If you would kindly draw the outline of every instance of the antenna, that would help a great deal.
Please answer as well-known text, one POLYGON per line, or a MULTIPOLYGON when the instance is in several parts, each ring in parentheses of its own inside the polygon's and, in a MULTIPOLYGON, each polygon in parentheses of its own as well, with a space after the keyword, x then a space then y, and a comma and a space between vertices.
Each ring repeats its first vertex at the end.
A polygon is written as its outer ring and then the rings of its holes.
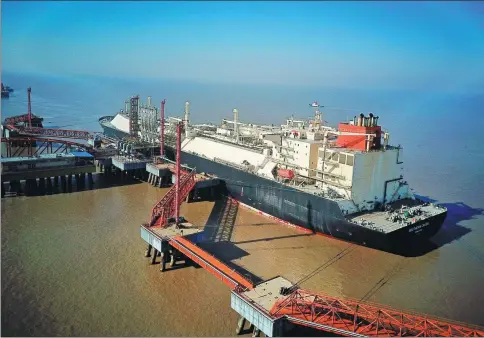
POLYGON ((32 127, 32 122, 31 103, 31 87, 30 87, 27 89, 28 93, 28 117, 29 127, 32 127))
POLYGON ((164 155, 164 131, 165 123, 164 116, 166 99, 163 99, 163 101, 161 101, 161 105, 160 114, 161 114, 160 119, 160 156, 163 157, 164 155))

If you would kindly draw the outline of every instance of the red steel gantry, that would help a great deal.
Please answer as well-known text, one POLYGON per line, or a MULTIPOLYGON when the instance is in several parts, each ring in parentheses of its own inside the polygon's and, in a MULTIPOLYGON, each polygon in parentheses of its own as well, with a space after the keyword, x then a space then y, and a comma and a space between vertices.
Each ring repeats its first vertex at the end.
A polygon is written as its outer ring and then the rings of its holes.
POLYGON ((176 130, 177 135, 176 154, 176 163, 175 168, 170 168, 170 170, 175 170, 176 184, 170 188, 164 196, 153 207, 149 223, 150 226, 164 226, 168 218, 174 216, 176 217, 176 221, 178 222, 180 203, 185 199, 196 184, 196 171, 194 170, 188 171, 181 168, 181 140, 182 122, 178 122, 176 130))
POLYGON ((385 306, 351 299, 341 299, 298 289, 286 297, 279 300, 273 307, 269 313, 276 318, 285 316, 288 320, 298 324, 330 332, 331 328, 340 333, 345 332, 352 335, 356 334, 366 336, 403 336, 426 337, 484 337, 484 332, 481 328, 459 323, 452 323, 448 321, 419 314, 402 312, 385 306))

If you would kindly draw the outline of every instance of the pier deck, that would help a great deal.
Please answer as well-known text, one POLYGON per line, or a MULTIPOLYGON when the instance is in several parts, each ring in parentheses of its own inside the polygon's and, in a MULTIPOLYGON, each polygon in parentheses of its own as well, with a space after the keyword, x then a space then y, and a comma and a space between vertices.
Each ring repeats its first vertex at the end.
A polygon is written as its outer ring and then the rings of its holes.
POLYGON ((146 168, 146 164, 150 162, 152 160, 144 159, 139 159, 132 157, 125 156, 119 155, 115 155, 117 156, 112 157, 112 165, 121 170, 121 171, 145 169, 146 168))
POLYGON ((8 157, 0 159, 1 167, 1 176, 2 182, 16 181, 69 175, 82 174, 87 174, 95 172, 96 168, 93 161, 93 156, 84 152, 75 152, 66 154, 45 154, 37 156, 21 157, 8 157))

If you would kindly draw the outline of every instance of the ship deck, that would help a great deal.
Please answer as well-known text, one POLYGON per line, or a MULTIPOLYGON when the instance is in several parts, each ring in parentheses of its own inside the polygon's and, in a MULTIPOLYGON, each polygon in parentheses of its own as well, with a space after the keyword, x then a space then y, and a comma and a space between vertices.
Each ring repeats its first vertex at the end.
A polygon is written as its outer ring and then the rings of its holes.
MULTIPOLYGON (((356 214, 352 217, 347 217, 352 221, 357 223, 361 226, 368 227, 373 227, 377 228, 384 233, 390 233, 405 227, 409 225, 405 222, 393 221, 389 219, 390 215, 387 211, 372 211, 370 212, 365 212, 356 214)), ((394 210, 398 210, 403 206, 413 207, 421 205, 422 214, 420 216, 416 216, 415 219, 417 221, 434 216, 443 212, 443 210, 435 206, 429 204, 425 205, 423 202, 416 200, 407 199, 393 202, 391 205, 394 210)), ((414 217, 411 216, 407 219, 411 222, 414 217)))

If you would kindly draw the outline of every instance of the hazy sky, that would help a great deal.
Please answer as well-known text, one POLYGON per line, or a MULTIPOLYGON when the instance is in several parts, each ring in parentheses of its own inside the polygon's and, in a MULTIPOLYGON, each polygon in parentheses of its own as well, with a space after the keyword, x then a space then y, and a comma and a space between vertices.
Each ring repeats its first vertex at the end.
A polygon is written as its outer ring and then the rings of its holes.
POLYGON ((484 86, 484 12, 482 3, 436 2, 306 2, 100 2, 93 1, 59 2, 8 2, 1 3, 2 17, 2 70, 68 75, 91 74, 127 77, 150 77, 174 79, 187 79, 208 82, 266 83, 346 87, 393 88, 437 87, 450 90, 484 86))

